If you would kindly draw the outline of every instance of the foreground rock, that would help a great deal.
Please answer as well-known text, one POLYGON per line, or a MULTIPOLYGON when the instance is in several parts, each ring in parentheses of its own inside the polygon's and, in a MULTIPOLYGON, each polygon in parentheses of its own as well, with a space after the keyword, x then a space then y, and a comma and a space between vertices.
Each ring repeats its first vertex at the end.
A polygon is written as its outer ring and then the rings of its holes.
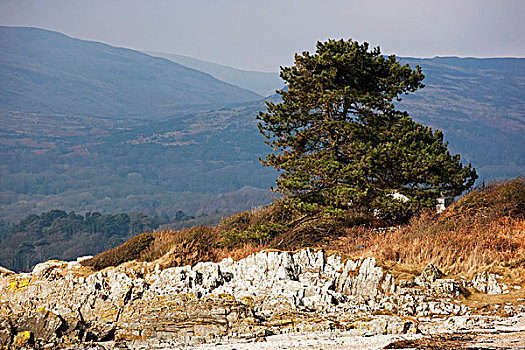
POLYGON ((75 348, 97 346, 129 348, 172 348, 189 344, 252 341, 288 334, 343 334, 347 336, 408 334, 462 331, 476 329, 492 329, 503 323, 518 330, 525 329, 522 314, 525 310, 525 303, 516 303, 485 305, 480 311, 462 302, 473 288, 485 288, 484 292, 509 291, 496 277, 476 276, 473 281, 446 279, 435 266, 427 266, 421 275, 412 280, 396 280, 391 272, 380 266, 371 258, 344 261, 339 255, 327 256, 324 252, 305 249, 298 252, 261 252, 235 262, 228 258, 219 263, 200 263, 194 266, 161 269, 156 264, 133 262, 94 273, 77 262, 50 261, 36 266, 31 274, 4 273, 0 278, 0 346, 26 348, 75 348))

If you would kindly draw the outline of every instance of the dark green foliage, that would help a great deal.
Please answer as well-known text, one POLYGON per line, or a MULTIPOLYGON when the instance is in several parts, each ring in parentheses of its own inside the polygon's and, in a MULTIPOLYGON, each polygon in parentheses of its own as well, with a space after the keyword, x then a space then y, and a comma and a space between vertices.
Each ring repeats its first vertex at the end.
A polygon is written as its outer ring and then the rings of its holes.
POLYGON ((15 271, 27 271, 40 262, 51 259, 73 260, 80 256, 96 254, 119 245, 140 233, 154 230, 173 221, 191 219, 191 217, 180 211, 175 220, 168 217, 151 217, 140 213, 120 214, 113 215, 87 212, 85 216, 61 210, 53 210, 37 215, 29 215, 17 224, 11 225, 7 231, 0 236, 0 265, 15 271))
POLYGON ((8 232, 11 225, 8 221, 0 219, 0 241, 5 237, 6 237, 8 232))
POLYGON ((125 262, 137 259, 139 259, 140 255, 151 245, 155 238, 152 233, 144 233, 134 237, 118 247, 110 249, 88 260, 83 261, 82 265, 90 267, 98 271, 111 266, 117 266, 125 262))
POLYGON ((379 48, 369 50, 368 43, 360 44, 351 40, 331 40, 325 43, 318 42, 316 52, 313 56, 307 52, 295 56, 295 65, 281 69, 281 76, 288 84, 288 89, 280 92, 282 103, 267 103, 268 112, 259 112, 260 128, 275 152, 267 155, 263 163, 280 171, 276 189, 295 202, 297 208, 311 213, 322 209, 337 215, 340 210, 360 208, 370 211, 375 210, 377 215, 391 221, 402 221, 421 209, 434 206, 439 195, 456 196, 472 186, 477 177, 475 170, 461 164, 459 155, 451 156, 440 132, 414 122, 407 114, 396 110, 393 101, 400 101, 400 96, 421 88, 424 76, 419 66, 414 69, 400 64, 394 55, 387 57, 381 55, 379 48), (396 194, 404 195, 408 200, 396 199, 396 194))
POLYGON ((374 218, 370 215, 359 211, 346 210, 344 214, 332 212, 326 208, 322 210, 312 210, 306 213, 298 207, 294 201, 288 198, 282 198, 269 205, 256 210, 246 211, 223 219, 217 227, 222 237, 221 246, 231 249, 249 243, 270 248, 292 250, 307 246, 316 247, 321 246, 324 241, 331 238, 335 234, 341 234, 345 227, 370 224, 374 218))

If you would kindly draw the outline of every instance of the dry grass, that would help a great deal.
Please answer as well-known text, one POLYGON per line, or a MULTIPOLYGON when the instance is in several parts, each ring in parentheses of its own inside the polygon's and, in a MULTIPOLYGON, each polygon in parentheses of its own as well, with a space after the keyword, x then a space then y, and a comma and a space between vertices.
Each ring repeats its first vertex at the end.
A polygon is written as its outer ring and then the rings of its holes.
POLYGON ((341 239, 338 243, 338 249, 353 255, 363 255, 376 256, 382 260, 411 265, 424 265, 431 262, 451 273, 468 273, 488 266, 513 267, 525 267, 525 220, 505 217, 489 223, 469 222, 462 220, 450 222, 446 225, 424 215, 406 226, 393 231, 383 233, 369 232, 357 236, 355 231, 341 239), (361 249, 355 248, 360 245, 365 247, 361 249))
MULTIPOLYGON (((414 218, 406 225, 393 229, 378 229, 367 226, 355 226, 355 214, 341 219, 319 215, 303 216, 295 214, 281 202, 267 207, 238 214, 226 219, 219 225, 212 227, 198 227, 177 231, 163 231, 154 233, 152 240, 138 252, 130 241, 122 246, 101 254, 105 263, 122 263, 123 259, 155 260, 165 267, 172 266, 193 265, 200 261, 219 261, 227 256, 237 260, 264 249, 294 250, 306 247, 319 248, 342 253, 348 257, 374 256, 380 259, 385 265, 418 269, 431 261, 449 274, 471 274, 482 269, 515 268, 525 272, 525 179, 516 179, 502 183, 496 183, 469 193, 443 214, 426 213, 414 218)), ((95 259, 102 260, 98 255, 95 259)))
POLYGON ((218 258, 216 250, 218 246, 219 236, 215 227, 199 226, 178 231, 170 230, 155 233, 155 239, 151 245, 140 255, 140 260, 151 261, 156 260, 164 267, 193 265, 200 261, 217 261, 218 258))
POLYGON ((143 233, 136 236, 119 246, 100 253, 91 259, 82 261, 81 265, 92 268, 95 270, 101 270, 110 266, 116 266, 131 260, 138 259, 143 252, 147 250, 154 240, 155 238, 152 233, 143 233))
POLYGON ((493 268, 504 267, 512 268, 517 267, 525 268, 525 179, 517 179, 503 183, 495 183, 484 189, 478 189, 465 196, 456 204, 441 215, 425 213, 415 218, 405 226, 383 232, 362 228, 347 228, 344 235, 332 243, 334 248, 355 255, 373 255, 387 262, 392 262, 410 265, 423 265, 431 262, 451 273, 467 273, 489 267, 493 268), (356 247, 365 246, 361 249, 356 247))
POLYGON ((217 262, 225 258, 231 257, 233 260, 237 260, 245 258, 250 255, 261 251, 267 249, 266 245, 259 243, 247 242, 235 248, 227 248, 223 247, 216 250, 216 254, 217 262))

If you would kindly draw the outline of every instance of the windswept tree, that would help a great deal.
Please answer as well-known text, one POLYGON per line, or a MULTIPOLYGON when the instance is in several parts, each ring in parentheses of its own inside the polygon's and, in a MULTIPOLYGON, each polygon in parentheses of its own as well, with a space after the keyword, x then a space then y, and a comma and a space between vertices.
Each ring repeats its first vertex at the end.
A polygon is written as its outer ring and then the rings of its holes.
POLYGON ((434 206, 439 195, 456 196, 472 186, 477 177, 475 170, 461 164, 459 155, 451 155, 441 132, 414 122, 406 112, 395 110, 394 101, 400 101, 402 96, 423 87, 424 76, 419 66, 402 65, 394 55, 386 57, 381 54, 379 47, 370 49, 368 43, 361 44, 351 40, 318 42, 315 54, 305 53, 295 55, 295 64, 290 67, 281 67, 280 77, 287 82, 287 88, 278 92, 283 100, 279 103, 267 102, 267 112, 259 112, 259 128, 274 151, 261 162, 280 171, 275 190, 282 193, 299 208, 305 210, 333 209, 340 210, 357 209, 374 211, 394 220, 404 218, 426 207, 434 206))

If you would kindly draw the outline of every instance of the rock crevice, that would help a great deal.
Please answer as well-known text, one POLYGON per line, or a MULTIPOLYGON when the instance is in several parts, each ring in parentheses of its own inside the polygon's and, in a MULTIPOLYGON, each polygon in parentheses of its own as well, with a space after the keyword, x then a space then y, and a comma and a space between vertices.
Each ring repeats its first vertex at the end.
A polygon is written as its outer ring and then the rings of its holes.
MULTIPOLYGON (((79 264, 52 261, 37 265, 30 274, 6 273, 0 276, 0 345, 10 347, 23 340, 32 341, 35 347, 49 345, 66 348, 72 344, 83 344, 90 341, 123 344, 129 348, 151 348, 212 341, 228 338, 252 338, 288 332, 332 331, 336 329, 361 334, 381 334, 417 332, 423 324, 419 321, 437 316, 464 317, 472 315, 473 309, 457 300, 465 288, 465 282, 448 279, 433 265, 429 265, 414 281, 396 281, 391 272, 377 265, 376 259, 370 258, 344 261, 338 254, 328 256, 321 250, 304 249, 297 252, 262 251, 239 261, 226 259, 218 263, 204 262, 189 266, 160 269, 152 263, 134 262, 92 273, 79 264), (26 339, 21 332, 30 332, 31 336, 26 339)), ((483 274, 468 283, 486 293, 507 291, 495 276, 483 274)), ((515 314, 524 310, 514 309, 509 311, 515 314)))

